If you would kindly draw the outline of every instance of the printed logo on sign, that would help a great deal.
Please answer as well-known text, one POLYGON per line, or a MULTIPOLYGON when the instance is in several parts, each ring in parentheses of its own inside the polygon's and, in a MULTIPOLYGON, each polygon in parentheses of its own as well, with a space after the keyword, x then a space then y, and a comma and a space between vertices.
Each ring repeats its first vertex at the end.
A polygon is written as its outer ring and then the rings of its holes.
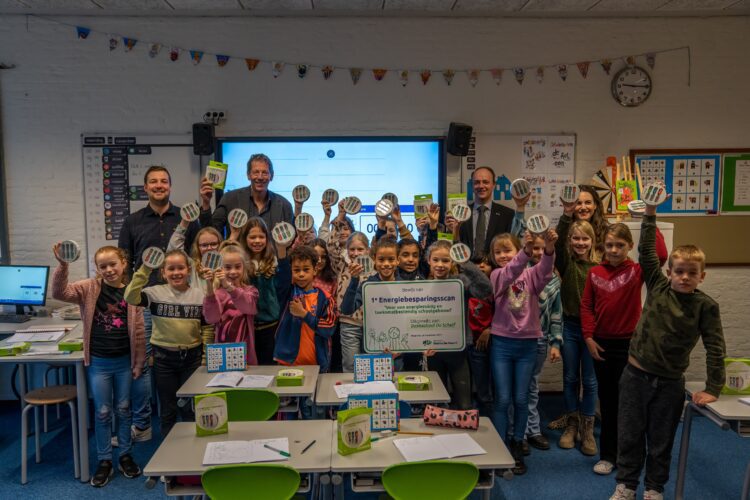
POLYGON ((160 248, 156 247, 148 247, 142 255, 142 260, 145 265, 151 269, 155 269, 159 267, 163 264, 165 256, 164 252, 160 248))
POLYGON ((330 205, 334 205, 338 202, 339 196, 338 192, 334 189, 329 188, 324 191, 322 196, 322 200, 326 202, 330 205))
POLYGON ((376 215, 383 217, 388 216, 392 211, 394 207, 393 203, 390 200, 382 199, 377 202, 375 207, 376 215))
POLYGON ((235 208, 229 212, 228 217, 230 226, 238 229, 244 227, 248 219, 248 215, 243 209, 235 208))
POLYGON ((302 232, 308 231, 313 227, 314 223, 314 219, 310 214, 306 213, 300 213, 295 219, 295 225, 297 229, 302 232))
POLYGON ((398 204, 398 200, 397 196, 393 193, 388 192, 383 195, 382 198, 383 199, 390 201, 394 206, 398 204))
POLYGON ((511 189, 512 195, 516 198, 522 198, 526 196, 530 191, 530 183, 526 179, 520 178, 513 181, 511 185, 511 189))
POLYGON ((310 191, 308 187, 303 185, 297 185, 293 190, 293 199, 297 202, 304 202, 308 200, 310 196, 310 191))
POLYGON ((182 219, 191 222, 197 220, 200 214, 200 210, 197 204, 192 202, 183 206, 180 211, 182 219))
POLYGON ((349 215, 354 215, 360 212, 362 204, 358 197, 351 196, 344 199, 344 209, 349 215))
POLYGON ((201 264, 206 268, 213 270, 216 270, 222 267, 223 263, 223 259, 220 253, 215 251, 208 251, 203 255, 201 264))
POLYGON ((79 245, 75 242, 71 240, 64 240, 60 245, 60 255, 61 259, 65 262, 71 263, 75 261, 79 258, 80 254, 80 250, 79 245))
POLYGON ((272 235, 275 241, 280 244, 286 244, 293 240, 295 236, 295 231, 294 227, 290 224, 285 222, 281 222, 274 226, 272 231, 272 235))

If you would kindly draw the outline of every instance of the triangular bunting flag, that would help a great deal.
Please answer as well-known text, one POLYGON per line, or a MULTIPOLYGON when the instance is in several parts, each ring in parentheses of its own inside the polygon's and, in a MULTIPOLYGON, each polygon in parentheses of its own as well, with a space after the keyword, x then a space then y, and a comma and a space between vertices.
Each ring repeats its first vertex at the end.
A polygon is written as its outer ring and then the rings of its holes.
POLYGON ((329 65, 325 65, 321 70, 325 80, 328 80, 331 76, 333 72, 334 68, 329 65))
POLYGON ((245 60, 248 70, 251 71, 255 70, 258 64, 259 64, 259 60, 257 59, 246 58, 245 60))
POLYGON ((283 62, 272 62, 272 74, 274 78, 276 78, 280 75, 283 70, 285 63, 283 62))
POLYGON ((190 52, 191 59, 194 65, 195 65, 199 64, 203 56, 203 52, 201 51, 190 50, 189 52, 190 52))
POLYGON ((109 50, 112 51, 116 49, 118 44, 119 43, 117 39, 113 37, 111 37, 109 41, 109 50))
POLYGON ((401 70, 399 74, 399 79, 403 88, 404 87, 408 84, 409 75, 409 71, 407 70, 401 70))
POLYGON ((362 70, 361 68, 350 68, 349 70, 353 85, 357 84, 361 76, 362 70))
POLYGON ((606 74, 609 75, 611 69, 612 63, 610 59, 605 59, 601 60, 601 65, 606 74))
POLYGON ((455 71, 449 69, 448 70, 444 70, 442 74, 446 83, 446 84, 450 86, 455 75, 455 71))
POLYGON ((297 73, 299 78, 302 79, 306 76, 308 68, 308 66, 304 64, 298 64, 297 67, 297 73))
POLYGON ((648 66, 652 69, 654 68, 655 64, 655 60, 656 54, 654 53, 647 53, 646 55, 646 59, 648 66))
POLYGON ((230 56, 217 54, 216 57, 217 63, 219 67, 224 67, 228 62, 230 58, 230 56))
POLYGON ((124 37, 123 36, 123 41, 124 47, 126 51, 130 51, 133 49, 137 42, 137 40, 132 38, 124 37))
POLYGON ((478 70, 474 69, 468 71, 468 78, 470 83, 473 88, 477 85, 479 79, 480 71, 478 70))
POLYGON ((578 62, 577 65, 579 71, 584 79, 586 79, 590 63, 590 62, 586 61, 584 62, 578 62))
POLYGON ((90 32, 90 28, 80 27, 76 27, 77 35, 78 39, 85 39, 89 36, 90 32))
POLYGON ((498 87, 500 84, 502 79, 503 69, 497 68, 495 69, 491 69, 490 71, 493 79, 498 87))
POLYGON ((537 80, 540 85, 543 81, 544 77, 544 68, 543 66, 539 66, 537 69, 536 74, 537 80))
POLYGON ((635 56, 627 56, 625 60, 627 65, 632 66, 636 65, 635 64, 635 56))
POLYGON ((161 44, 157 43, 152 43, 149 49, 149 56, 150 58, 154 58, 157 56, 161 49, 161 44))
POLYGON ((558 66, 558 72, 560 77, 562 81, 566 81, 568 74, 567 65, 565 64, 561 64, 559 65, 558 66))
POLYGON ((384 77, 388 70, 384 69, 373 69, 372 71, 374 77, 376 81, 381 81, 384 77))
POLYGON ((429 70, 422 70, 420 73, 421 79, 423 83, 423 86, 427 84, 431 76, 431 71, 429 70))
POLYGON ((514 73, 516 81, 521 85, 522 85, 525 75, 525 69, 523 68, 514 68, 514 73))
POLYGON ((180 52, 180 49, 176 47, 172 47, 170 50, 170 60, 174 62, 178 60, 180 52))

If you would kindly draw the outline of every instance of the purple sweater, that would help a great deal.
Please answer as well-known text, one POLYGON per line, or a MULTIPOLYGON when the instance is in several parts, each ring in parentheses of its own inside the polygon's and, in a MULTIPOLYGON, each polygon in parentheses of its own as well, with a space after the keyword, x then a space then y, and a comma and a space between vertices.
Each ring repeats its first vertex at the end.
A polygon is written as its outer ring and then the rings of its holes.
POLYGON ((241 287, 235 287, 231 293, 222 288, 216 289, 214 295, 205 297, 203 304, 203 314, 207 323, 215 325, 215 342, 222 343, 245 342, 247 346, 246 353, 246 360, 249 365, 257 365, 258 363, 255 351, 254 332, 254 317, 257 313, 258 291, 254 286, 249 285, 241 287))
POLYGON ((494 292, 495 309, 491 327, 491 334, 501 336, 518 339, 536 339, 542 337, 538 296, 552 277, 552 273, 555 255, 544 254, 540 262, 532 267, 526 267, 529 259, 525 251, 521 251, 504 267, 493 270, 490 277, 494 292))

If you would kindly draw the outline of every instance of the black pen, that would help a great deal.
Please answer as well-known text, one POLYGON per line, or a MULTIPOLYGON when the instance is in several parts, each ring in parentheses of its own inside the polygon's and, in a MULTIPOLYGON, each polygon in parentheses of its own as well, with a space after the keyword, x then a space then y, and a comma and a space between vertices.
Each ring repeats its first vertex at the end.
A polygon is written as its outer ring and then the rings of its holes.
POLYGON ((316 443, 316 440, 314 440, 306 446, 302 451, 301 454, 303 454, 316 443))

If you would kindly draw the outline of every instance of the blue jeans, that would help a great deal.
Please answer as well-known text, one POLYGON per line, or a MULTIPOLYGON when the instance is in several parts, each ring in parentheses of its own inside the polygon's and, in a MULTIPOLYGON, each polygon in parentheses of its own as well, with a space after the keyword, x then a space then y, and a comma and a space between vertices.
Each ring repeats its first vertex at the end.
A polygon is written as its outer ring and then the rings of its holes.
POLYGON ((576 319, 565 316, 563 323, 563 341, 562 348, 563 370, 563 387, 565 411, 570 412, 580 411, 584 416, 594 416, 597 393, 597 381, 594 368, 593 360, 583 339, 580 322, 576 319), (581 383, 583 387, 583 399, 579 405, 579 392, 581 383))
POLYGON ((94 401, 95 417, 95 432, 98 460, 112 460, 111 432, 112 426, 112 410, 114 406, 117 417, 118 428, 117 433, 120 458, 130 452, 132 447, 131 438, 131 419, 130 396, 132 376, 130 355, 113 358, 107 358, 91 356, 87 372, 89 388, 94 401))
POLYGON ((152 329, 151 312, 144 308, 145 337, 146 351, 146 359, 142 374, 138 379, 132 381, 131 390, 131 396, 133 412, 133 424, 142 431, 151 427, 151 413, 152 380, 151 369, 149 362, 151 355, 151 347, 150 340, 152 329))
POLYGON ((512 438, 517 441, 523 440, 527 424, 528 414, 528 393, 534 367, 536 361, 537 339, 516 339, 500 336, 494 336, 491 345, 490 354, 495 391, 493 422, 502 440, 507 439, 508 423, 508 409, 512 401, 514 408, 514 430, 512 438))
POLYGON ((492 416, 492 406, 493 394, 490 361, 491 340, 490 345, 486 351, 477 350, 476 345, 471 345, 467 347, 468 356, 476 405, 479 410, 481 416, 492 416))
POLYGON ((547 341, 545 337, 538 340, 536 350, 536 359, 528 392, 528 399, 529 413, 526 431, 526 437, 541 435, 540 421, 540 417, 538 409, 539 395, 539 378, 547 356, 547 341))

